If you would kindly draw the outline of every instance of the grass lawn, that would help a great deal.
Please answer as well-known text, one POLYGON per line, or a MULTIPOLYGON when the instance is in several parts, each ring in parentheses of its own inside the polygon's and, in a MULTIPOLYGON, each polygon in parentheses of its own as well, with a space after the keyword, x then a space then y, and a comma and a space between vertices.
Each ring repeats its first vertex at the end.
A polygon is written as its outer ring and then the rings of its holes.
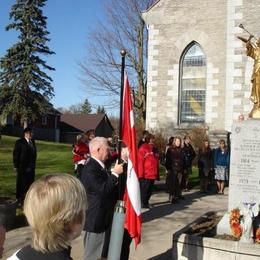
MULTIPOLYGON (((37 151, 36 174, 36 179, 43 175, 51 173, 72 173, 73 171, 72 155, 71 151, 72 149, 71 145, 67 144, 63 144, 36 140, 37 151)), ((15 141, 18 139, 17 137, 3 136, 0 142, 0 196, 8 196, 15 197, 16 181, 16 177, 14 171, 13 172, 12 154, 15 141)), ((191 187, 199 186, 198 168, 194 167, 193 172, 189 179, 191 187)), ((160 165, 160 174, 161 178, 165 178, 165 170, 164 166, 160 165)))
MULTIPOLYGON (((72 152, 72 146, 67 144, 63 144, 36 140, 37 151, 36 172, 36 179, 43 175, 53 173, 73 173, 72 152)), ((13 170, 12 155, 15 141, 18 139, 17 137, 3 136, 0 142, 0 196, 6 196, 15 197, 16 183, 16 176, 13 170)))
MULTIPOLYGON (((43 175, 53 173, 72 173, 74 172, 72 160, 72 146, 67 144, 63 144, 36 140, 37 151, 36 174, 36 179, 43 175)), ((12 155, 15 141, 18 139, 17 137, 3 136, 0 140, 0 196, 15 197, 16 183, 16 176, 13 170, 12 155)), ((16 213, 15 226, 12 228, 17 228, 26 225, 26 221, 21 209, 17 209, 16 213)), ((197 186, 199 183, 198 172, 197 168, 193 168, 193 173, 190 177, 190 183, 192 187, 197 186)), ((160 169, 160 175, 163 180, 165 177, 165 168, 161 164, 160 169)))
POLYGON ((192 188, 196 188, 194 187, 198 188, 200 184, 199 174, 198 169, 197 167, 193 167, 192 171, 192 175, 189 176, 189 181, 191 189, 192 188))

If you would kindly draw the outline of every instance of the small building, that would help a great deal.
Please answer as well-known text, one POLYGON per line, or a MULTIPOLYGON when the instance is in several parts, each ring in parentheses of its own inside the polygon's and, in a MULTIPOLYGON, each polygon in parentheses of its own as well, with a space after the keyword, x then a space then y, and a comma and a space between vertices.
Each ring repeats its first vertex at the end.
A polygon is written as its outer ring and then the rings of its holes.
POLYGON ((114 129, 111 123, 106 114, 100 114, 65 114, 61 115, 61 129, 60 142, 69 143, 74 143, 77 135, 85 132, 92 129, 95 131, 95 135, 98 136, 107 137, 111 137, 114 131, 114 129))
MULTIPOLYGON (((60 119, 61 113, 57 110, 50 104, 48 112, 44 115, 34 122, 29 121, 27 126, 32 128, 34 133, 34 138, 37 140, 41 140, 59 142, 60 140, 60 119)), ((6 135, 17 136, 21 137, 23 132, 23 128, 21 125, 20 120, 14 120, 12 116, 13 115, 8 115, 4 123, 4 126, 1 132, 6 135)))
POLYGON ((244 43, 237 38, 237 36, 249 37, 238 25, 243 24, 251 33, 260 35, 259 27, 260 11, 260 4, 250 0, 198 0, 194 1, 172 0, 159 0, 142 14, 148 29, 148 53, 146 129, 162 129, 169 135, 173 135, 172 131, 204 126, 212 133, 216 132, 223 133, 230 131, 233 121, 238 119, 239 114, 247 116, 253 106, 249 100, 251 88, 250 80, 254 61, 246 56, 246 48, 244 43))

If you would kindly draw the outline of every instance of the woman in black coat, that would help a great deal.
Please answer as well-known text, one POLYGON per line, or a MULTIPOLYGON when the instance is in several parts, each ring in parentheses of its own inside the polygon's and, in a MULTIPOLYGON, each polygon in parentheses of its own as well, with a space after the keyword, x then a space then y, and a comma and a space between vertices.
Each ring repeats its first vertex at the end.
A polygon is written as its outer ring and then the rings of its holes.
POLYGON ((170 203, 178 202, 177 201, 178 198, 183 198, 181 188, 184 166, 184 156, 183 151, 181 147, 181 139, 180 137, 176 137, 173 142, 171 147, 168 148, 166 156, 166 168, 168 173, 169 193, 169 199, 170 203))
POLYGON ((212 170, 213 166, 213 153, 211 147, 210 149, 210 144, 208 140, 204 140, 203 145, 199 150, 198 157, 198 164, 200 183, 200 188, 201 192, 206 193, 208 192, 207 188, 208 186, 208 182, 210 171, 212 170))
POLYGON ((191 144, 191 140, 189 136, 185 136, 184 139, 183 151, 185 162, 183 175, 182 184, 182 189, 184 189, 184 191, 189 191, 189 176, 192 175, 192 162, 196 156, 196 154, 192 145, 191 144))

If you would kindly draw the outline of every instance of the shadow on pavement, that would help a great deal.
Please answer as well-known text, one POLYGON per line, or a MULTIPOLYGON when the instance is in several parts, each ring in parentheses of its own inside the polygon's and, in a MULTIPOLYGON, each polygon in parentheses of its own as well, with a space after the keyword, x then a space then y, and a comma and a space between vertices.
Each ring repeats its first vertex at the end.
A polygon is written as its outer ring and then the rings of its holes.
MULTIPOLYGON (((151 221, 155 219, 161 218, 171 214, 175 211, 179 211, 188 208, 191 204, 195 202, 199 199, 206 196, 215 195, 213 192, 205 195, 198 191, 190 193, 183 193, 183 195, 185 199, 183 200, 179 200, 178 203, 170 204, 168 200, 151 204, 152 208, 149 209, 149 210, 142 213, 142 221, 143 223, 151 221)), ((156 194, 159 191, 155 191, 156 194)), ((168 196, 169 195, 165 196, 168 197, 168 196)))
POLYGON ((171 260, 172 258, 172 249, 168 249, 167 251, 159 255, 155 256, 151 258, 146 259, 148 260, 171 260))

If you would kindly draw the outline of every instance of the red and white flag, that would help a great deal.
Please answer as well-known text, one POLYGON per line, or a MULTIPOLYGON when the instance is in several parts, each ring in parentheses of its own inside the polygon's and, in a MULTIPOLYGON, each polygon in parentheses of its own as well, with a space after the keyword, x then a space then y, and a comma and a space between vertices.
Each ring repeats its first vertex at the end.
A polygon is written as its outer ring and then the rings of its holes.
POLYGON ((128 164, 127 171, 127 180, 125 197, 126 207, 125 227, 128 231, 131 237, 135 239, 135 245, 139 244, 141 240, 141 210, 140 189, 138 177, 137 152, 136 138, 136 134, 134 122, 134 117, 132 101, 131 93, 127 75, 125 73, 124 82, 123 107, 122 130, 122 140, 128 148, 129 152, 128 164))

